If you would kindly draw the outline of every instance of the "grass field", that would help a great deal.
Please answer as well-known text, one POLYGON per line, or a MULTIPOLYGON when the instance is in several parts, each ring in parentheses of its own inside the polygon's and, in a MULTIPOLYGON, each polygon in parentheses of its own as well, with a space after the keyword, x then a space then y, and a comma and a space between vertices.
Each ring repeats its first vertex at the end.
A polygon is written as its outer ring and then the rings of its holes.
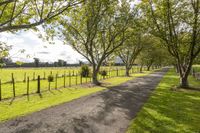
POLYGON ((196 72, 200 72, 200 65, 195 65, 194 64, 193 69, 195 69, 196 72))
POLYGON ((107 89, 107 87, 114 86, 120 84, 136 77, 143 76, 148 74, 152 72, 145 72, 143 73, 135 73, 130 77, 114 77, 107 79, 106 79, 102 82, 106 82, 105 87, 91 87, 77 86, 65 88, 57 90, 53 90, 45 92, 40 95, 36 94, 24 97, 13 99, 2 101, 0 103, 0 121, 4 121, 13 118, 24 115, 50 107, 56 105, 76 99, 80 97, 84 96, 100 91, 107 89))
MULTIPOLYGON (((2 82, 3 83, 10 82, 12 79, 12 72, 16 81, 24 81, 28 76, 30 79, 31 80, 36 79, 39 74, 41 78, 42 78, 46 77, 52 73, 54 75, 58 74, 60 76, 65 74, 68 75, 70 73, 76 75, 74 74, 79 74, 80 67, 51 67, 53 68, 48 67, 46 68, 12 68, 0 69, 0 78, 2 82)), ((124 69, 124 67, 102 67, 102 69, 109 70, 124 69)), ((133 68, 136 69, 136 68, 137 67, 133 68)))
MULTIPOLYGON (((171 69, 164 77, 153 93, 150 98, 140 111, 137 116, 131 123, 128 129, 127 133, 199 133, 200 131, 200 91, 188 90, 181 89, 179 90, 171 90, 171 88, 177 85, 178 85, 179 81, 178 75, 172 70, 171 69)), ((198 81, 192 77, 189 77, 190 84, 194 87, 199 87, 200 89, 200 81, 198 81)))
MULTIPOLYGON (((15 80, 15 96, 19 96, 26 95, 27 93, 27 82, 16 82, 17 81, 23 81, 24 77, 23 77, 25 72, 27 76, 28 75, 32 75, 32 73, 36 73, 34 74, 37 75, 41 74, 45 72, 46 74, 46 78, 42 77, 44 76, 40 76, 41 78, 40 85, 41 91, 45 91, 49 90, 49 83, 47 79, 47 77, 51 72, 51 70, 54 77, 54 81, 50 83, 50 89, 60 88, 70 86, 91 82, 91 77, 89 77, 85 78, 80 76, 78 72, 80 68, 68 68, 70 69, 59 68, 55 69, 54 67, 53 69, 47 68, 42 68, 38 69, 5 69, 1 70, 0 74, 6 76, 2 76, 2 82, 8 80, 8 76, 9 78, 12 72, 14 75, 15 80), (58 75, 57 81, 55 78, 57 73, 58 75), (63 75, 65 72, 65 78, 63 75), (69 72, 71 76, 69 76, 69 72)), ((0 94, 2 99, 6 99, 14 97, 13 84, 11 83, 5 83, 1 85, 1 94, 0 94)), ((107 78, 119 76, 123 76, 125 74, 125 70, 121 67, 115 68, 117 67, 109 68, 104 68, 106 67, 102 68, 108 70, 108 76, 105 77, 107 78)), ((34 78, 30 76, 29 89, 29 94, 38 92, 37 91, 37 79, 35 75, 35 80, 31 80, 34 78)), ((129 72, 133 73, 139 70, 136 66, 129 72)), ((99 80, 103 79, 103 78, 100 74, 98 77, 99 80)))

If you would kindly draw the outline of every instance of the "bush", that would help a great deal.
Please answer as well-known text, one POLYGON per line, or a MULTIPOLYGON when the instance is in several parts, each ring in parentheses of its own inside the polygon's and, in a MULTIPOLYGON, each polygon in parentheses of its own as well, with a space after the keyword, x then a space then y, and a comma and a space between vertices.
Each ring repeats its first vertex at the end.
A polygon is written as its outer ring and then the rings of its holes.
POLYGON ((98 72, 103 76, 107 76, 107 71, 105 70, 98 72))
POLYGON ((89 66, 87 65, 82 65, 81 68, 80 73, 82 77, 89 77, 90 71, 89 66))
POLYGON ((54 80, 54 79, 53 75, 49 75, 48 78, 48 82, 53 82, 54 80))

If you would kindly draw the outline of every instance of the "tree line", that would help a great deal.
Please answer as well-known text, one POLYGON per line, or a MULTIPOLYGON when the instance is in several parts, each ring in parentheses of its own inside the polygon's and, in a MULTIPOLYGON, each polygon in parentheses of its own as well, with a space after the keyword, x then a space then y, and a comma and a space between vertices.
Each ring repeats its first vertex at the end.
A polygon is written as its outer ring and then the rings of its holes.
MULTIPOLYGON (((97 78, 101 65, 117 56, 121 58, 126 68, 126 75, 129 76, 129 71, 132 67, 134 63, 140 64, 141 70, 144 65, 149 68, 152 66, 173 65, 175 66, 180 76, 180 87, 189 87, 188 76, 194 63, 199 63, 200 43, 200 0, 189 0, 185 1, 169 0, 145 0, 133 5, 133 1, 121 0, 69 0, 65 1, 59 0, 50 1, 42 0, 26 0, 22 1, 16 0, 5 0, 0 3, 0 32, 10 32, 14 33, 19 30, 24 30, 32 29, 36 31, 38 30, 38 25, 41 25, 46 34, 42 37, 49 41, 55 38, 61 39, 65 44, 70 45, 92 65, 92 80, 94 84, 100 84, 97 78)), ((1 57, 6 56, 7 54, 5 47, 3 49, 3 43, 1 43, 1 57)))

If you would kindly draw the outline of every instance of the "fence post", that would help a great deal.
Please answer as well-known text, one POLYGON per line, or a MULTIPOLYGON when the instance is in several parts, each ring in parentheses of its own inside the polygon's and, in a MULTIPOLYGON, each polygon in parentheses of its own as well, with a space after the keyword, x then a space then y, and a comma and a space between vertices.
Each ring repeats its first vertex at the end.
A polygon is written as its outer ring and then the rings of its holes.
POLYGON ((33 74, 33 80, 35 80, 35 71, 33 74))
POLYGON ((69 87, 71 87, 71 72, 69 70, 69 87))
POLYGON ((118 75, 118 67, 117 69, 117 77, 118 75))
POLYGON ((40 75, 38 75, 37 84, 37 93, 40 93, 40 75))
POLYGON ((29 77, 27 77, 27 95, 29 95, 29 77))
POLYGON ((15 94, 15 82, 13 72, 12 75, 12 79, 13 91, 13 97, 17 96, 15 94))
POLYGON ((43 79, 46 79, 46 73, 44 71, 44 75, 43 79))
POLYGON ((2 100, 1 87, 1 78, 0 81, 0 102, 2 100))
POLYGON ((76 86, 77 84, 77 72, 76 74, 76 86))
POLYGON ((65 81, 66 79, 66 72, 64 72, 64 88, 66 84, 65 82, 67 81, 65 81))
POLYGON ((13 80, 14 76, 14 75, 15 74, 11 73, 11 82, 13 80))
POLYGON ((24 74, 24 82, 26 82, 26 71, 24 74))
POLYGON ((55 89, 57 89, 57 82, 58 74, 56 74, 55 81, 55 89))
POLYGON ((82 75, 80 75, 80 84, 82 84, 82 75))

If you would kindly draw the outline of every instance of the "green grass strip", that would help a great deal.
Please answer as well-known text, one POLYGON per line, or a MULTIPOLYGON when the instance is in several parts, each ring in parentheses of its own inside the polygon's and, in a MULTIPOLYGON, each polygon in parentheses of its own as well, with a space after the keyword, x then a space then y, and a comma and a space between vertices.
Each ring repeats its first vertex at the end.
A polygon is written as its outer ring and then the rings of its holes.
MULTIPOLYGON (((131 122, 129 127, 127 133, 199 133, 200 131, 200 91, 188 90, 181 89, 175 91, 171 90, 171 88, 178 85, 179 81, 178 75, 172 70, 171 69, 164 77, 148 101, 143 107, 135 119, 131 122)), ((189 77, 190 84, 194 87, 200 87, 200 81, 195 80, 193 77, 189 77)))

